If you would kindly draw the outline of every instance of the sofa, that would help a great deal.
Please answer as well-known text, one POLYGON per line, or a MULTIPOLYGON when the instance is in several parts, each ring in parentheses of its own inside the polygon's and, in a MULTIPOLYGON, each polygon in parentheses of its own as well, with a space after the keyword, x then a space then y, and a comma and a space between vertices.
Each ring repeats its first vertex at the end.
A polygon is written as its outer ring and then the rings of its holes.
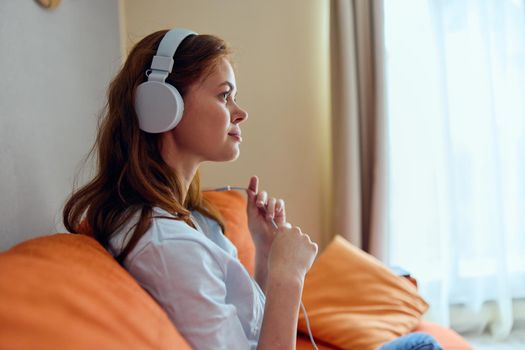
MULTIPOLYGON (((192 349, 169 320, 166 313, 144 289, 113 258, 89 233, 79 229, 79 234, 61 233, 48 234, 25 241, 0 254, 0 349, 192 349)), ((253 274, 254 262, 254 246, 248 231, 244 197, 236 192, 208 193, 206 198, 216 205, 225 219, 226 234, 237 247, 240 259, 249 272, 253 274)), ((472 349, 462 337, 450 329, 419 320, 417 326, 410 330, 430 333, 442 344, 445 350, 468 350, 472 349)), ((297 349, 313 349, 308 336, 302 332, 297 333, 297 349)), ((342 348, 316 338, 318 349, 325 350, 342 348)), ((305 283, 305 292, 313 287, 305 283)))

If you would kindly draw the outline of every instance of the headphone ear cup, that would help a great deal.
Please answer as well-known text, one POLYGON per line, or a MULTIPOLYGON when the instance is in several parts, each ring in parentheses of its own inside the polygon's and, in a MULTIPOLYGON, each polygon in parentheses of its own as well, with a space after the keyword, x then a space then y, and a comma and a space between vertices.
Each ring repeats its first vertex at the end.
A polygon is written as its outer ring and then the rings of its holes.
POLYGON ((184 109, 184 105, 182 97, 176 88, 170 84, 153 81, 147 81, 140 84, 137 88, 135 94, 135 99, 134 103, 140 129, 149 133, 159 133, 171 130, 179 123, 182 117, 184 109))

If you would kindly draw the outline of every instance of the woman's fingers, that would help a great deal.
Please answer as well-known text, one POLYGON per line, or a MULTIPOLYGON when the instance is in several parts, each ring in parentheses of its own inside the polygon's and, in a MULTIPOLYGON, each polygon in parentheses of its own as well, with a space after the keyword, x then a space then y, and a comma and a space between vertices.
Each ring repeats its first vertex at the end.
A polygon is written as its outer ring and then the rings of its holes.
POLYGON ((278 199, 276 204, 275 215, 275 220, 278 225, 283 223, 286 222, 286 216, 285 203, 283 199, 278 199))
POLYGON ((257 195, 258 191, 258 177, 256 176, 252 176, 250 179, 247 192, 248 197, 250 201, 257 195))
POLYGON ((262 211, 267 220, 274 219, 277 225, 286 223, 286 216, 285 203, 283 199, 278 199, 271 197, 269 197, 267 191, 258 192, 259 178, 255 175, 250 178, 249 186, 247 191, 250 202, 255 203, 255 206, 262 211))
POLYGON ((251 177, 250 180, 248 188, 252 191, 256 193, 258 192, 258 181, 259 183, 258 177, 254 175, 254 176, 251 177))
POLYGON ((285 205, 285 204, 283 199, 278 199, 276 203, 276 207, 275 209, 277 213, 283 213, 285 205))
POLYGON ((266 191, 262 191, 257 194, 256 204, 258 208, 263 208, 264 210, 267 204, 268 196, 266 191))
POLYGON ((276 198, 273 198, 273 197, 269 199, 268 202, 266 210, 266 215, 267 219, 271 219, 275 217, 275 213, 276 203, 277 202, 276 198))

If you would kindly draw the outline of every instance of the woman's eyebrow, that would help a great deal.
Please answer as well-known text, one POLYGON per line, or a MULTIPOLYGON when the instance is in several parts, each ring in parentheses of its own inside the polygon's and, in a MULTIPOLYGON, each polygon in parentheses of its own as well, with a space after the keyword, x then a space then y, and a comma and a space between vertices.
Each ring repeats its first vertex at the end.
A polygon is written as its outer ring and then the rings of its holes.
POLYGON ((235 89, 234 85, 230 82, 229 81, 225 81, 221 83, 220 82, 219 86, 226 85, 228 85, 232 91, 233 90, 235 89))

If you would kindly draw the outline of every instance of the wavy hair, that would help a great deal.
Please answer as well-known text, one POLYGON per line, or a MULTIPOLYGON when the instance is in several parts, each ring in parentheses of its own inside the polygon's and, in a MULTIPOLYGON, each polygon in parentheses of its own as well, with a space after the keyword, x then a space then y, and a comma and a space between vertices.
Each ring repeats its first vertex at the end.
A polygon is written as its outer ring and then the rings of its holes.
MULTIPOLYGON (((194 228, 189 216, 191 210, 195 210, 217 221, 224 231, 224 224, 221 215, 202 195, 200 187, 200 174, 198 170, 189 187, 184 203, 180 203, 178 198, 182 198, 182 183, 180 177, 161 157, 160 134, 151 134, 140 130, 133 102, 137 86, 147 79, 145 73, 150 66, 159 44, 167 30, 161 30, 147 36, 135 45, 129 54, 122 68, 109 85, 107 102, 99 120, 96 141, 88 154, 88 158, 97 153, 97 165, 95 177, 85 185, 73 191, 65 203, 63 211, 63 223, 67 230, 73 233, 86 233, 91 235, 107 249, 111 235, 125 225, 138 211, 139 219, 126 234, 133 233, 123 250, 116 258, 121 263, 152 224, 153 207, 159 207, 176 216, 175 220, 182 220, 194 228)), ((191 85, 200 81, 210 74, 223 56, 231 60, 231 50, 223 40, 211 35, 191 35, 182 41, 174 57, 174 68, 165 81, 176 87, 183 97, 191 85)))

